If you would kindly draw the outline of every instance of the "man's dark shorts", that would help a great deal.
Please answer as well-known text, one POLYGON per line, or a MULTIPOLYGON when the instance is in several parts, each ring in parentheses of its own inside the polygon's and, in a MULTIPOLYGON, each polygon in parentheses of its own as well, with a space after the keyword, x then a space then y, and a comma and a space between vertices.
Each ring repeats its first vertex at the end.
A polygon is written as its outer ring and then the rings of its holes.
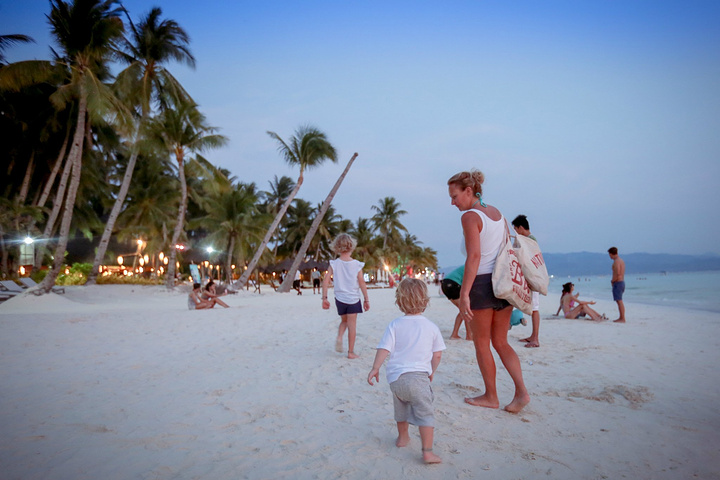
POLYGON ((612 282, 612 288, 613 300, 616 301, 622 301, 623 299, 623 294, 625 290, 625 282, 623 281, 612 282))
POLYGON ((362 313, 362 305, 361 300, 354 304, 346 304, 335 299, 336 307, 339 315, 341 316, 349 314, 355 314, 362 313))
POLYGON ((441 289, 444 295, 450 300, 458 300, 461 288, 462 286, 453 280, 447 279, 443 279, 441 285, 441 289))

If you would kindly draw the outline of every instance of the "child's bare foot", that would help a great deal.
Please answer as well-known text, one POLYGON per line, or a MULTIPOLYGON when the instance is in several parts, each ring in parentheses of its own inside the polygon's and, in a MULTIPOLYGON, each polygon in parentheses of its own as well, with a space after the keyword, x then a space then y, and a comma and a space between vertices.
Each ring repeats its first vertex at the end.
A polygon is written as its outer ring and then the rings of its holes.
POLYGON ((519 413, 530 401, 530 397, 527 393, 520 396, 516 396, 511 403, 504 407, 504 410, 510 413, 519 413))
POLYGON ((338 337, 336 340, 336 343, 335 348, 336 352, 342 353, 343 351, 343 342, 342 337, 338 337))
POLYGON ((353 352, 348 352, 348 354, 347 358, 350 359, 355 359, 359 358, 359 355, 358 355, 353 352))
POLYGON ((613 321, 615 323, 626 323, 625 319, 624 318, 620 318, 613 321))
POLYGON ((470 405, 490 408, 499 408, 499 400, 495 399, 487 398, 487 394, 476 397, 468 397, 463 400, 470 405))
POLYGON ((409 435, 406 433, 404 434, 399 434, 399 435, 396 441, 396 447, 405 447, 410 443, 410 439, 409 435))
POLYGON ((442 463, 442 461, 440 457, 436 455, 432 452, 432 448, 428 448, 430 449, 422 449, 422 453, 424 462, 427 464, 435 464, 442 463))

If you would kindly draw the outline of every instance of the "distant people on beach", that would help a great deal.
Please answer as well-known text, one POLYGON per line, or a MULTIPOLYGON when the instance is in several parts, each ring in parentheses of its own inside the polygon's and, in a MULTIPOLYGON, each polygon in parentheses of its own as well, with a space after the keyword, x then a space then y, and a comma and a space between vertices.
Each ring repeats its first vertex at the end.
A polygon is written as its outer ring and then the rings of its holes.
POLYGON ((591 301, 582 301, 578 299, 580 293, 573 295, 574 287, 574 283, 568 282, 563 285, 562 294, 560 300, 560 306, 556 315, 562 310, 566 319, 576 319, 587 315, 594 321, 608 320, 604 314, 600 314, 588 305, 593 305, 597 302, 591 301))
POLYGON ((332 250, 340 256, 336 259, 331 260, 328 270, 324 276, 322 292, 322 309, 330 309, 330 304, 327 297, 331 277, 333 277, 335 302, 338 314, 341 318, 336 341, 336 351, 343 352, 343 339, 346 329, 348 333, 348 359, 354 359, 359 357, 354 351, 356 336, 357 313, 369 310, 370 306, 367 289, 362 271, 364 263, 353 259, 351 255, 356 245, 355 239, 347 233, 342 233, 336 237, 331 246, 332 250), (364 299, 364 306, 361 302, 361 295, 364 299))
MULTIPOLYGON (((459 300, 461 285, 464 273, 464 266, 461 266, 448 274, 441 282, 441 289, 444 295, 459 309, 459 300)), ((466 340, 472 340, 472 334, 468 324, 468 319, 462 315, 460 311, 458 311, 452 332, 449 338, 452 339, 460 339, 459 332, 460 325, 465 322, 466 340)))
POLYGON ((193 289, 188 295, 188 309, 192 310, 195 309, 206 309, 213 308, 216 303, 216 299, 209 299, 207 300, 202 298, 201 283, 193 283, 193 289))
POLYGON ((608 251, 610 257, 613 261, 612 270, 612 278, 611 280, 613 299, 617 304, 619 312, 619 318, 613 321, 617 323, 625 323, 625 309, 623 299, 623 294, 625 290, 625 283, 624 279, 625 271, 625 264, 618 254, 618 249, 615 247, 611 247, 608 251))
POLYGON ((317 268, 313 268, 311 275, 312 284, 313 288, 313 294, 316 294, 317 289, 317 293, 321 293, 321 279, 322 275, 317 268))
POLYGON ((302 295, 301 286, 302 277, 301 274, 300 269, 296 270, 293 282, 293 289, 297 290, 297 295, 302 295))
POLYGON ((422 315, 430 301, 425 283, 418 279, 406 278, 399 283, 395 293, 397 305, 404 315, 394 320, 388 325, 378 346, 372 368, 368 375, 367 380, 370 385, 374 385, 373 379, 379 383, 379 370, 385 360, 390 357, 385 367, 387 381, 393 394, 394 418, 397 423, 398 436, 396 442, 396 447, 405 447, 410 443, 409 424, 419 426, 422 456, 425 463, 441 463, 441 458, 433 453, 434 423, 433 393, 430 385, 436 370, 441 361, 442 351, 446 348, 438 326, 422 315))
POLYGON ((458 173, 447 181, 451 203, 464 213, 461 218, 466 259, 459 300, 461 314, 469 320, 478 363, 486 390, 481 396, 464 398, 468 404, 490 408, 499 408, 499 401, 496 385, 496 366, 490 347, 491 343, 514 382, 515 390, 513 399, 504 409, 509 412, 518 414, 531 400, 525 386, 520 362, 516 353, 507 340, 512 308, 507 301, 495 297, 492 284, 492 274, 496 258, 505 241, 507 228, 505 219, 498 209, 483 202, 482 195, 483 174, 479 170, 458 173))
POLYGON ((213 280, 211 278, 204 288, 201 294, 202 299, 207 300, 214 300, 216 304, 223 306, 225 308, 230 308, 227 304, 218 297, 222 296, 216 293, 216 286, 213 280))
MULTIPOLYGON (((531 348, 539 347, 539 325, 540 321, 539 306, 539 299, 540 295, 538 292, 532 291, 532 312, 531 316, 532 326, 532 331, 530 336, 519 341, 526 342, 524 347, 531 348)), ((537 242, 537 239, 531 234, 528 220, 525 215, 519 215, 511 222, 517 234, 527 237, 537 242)))

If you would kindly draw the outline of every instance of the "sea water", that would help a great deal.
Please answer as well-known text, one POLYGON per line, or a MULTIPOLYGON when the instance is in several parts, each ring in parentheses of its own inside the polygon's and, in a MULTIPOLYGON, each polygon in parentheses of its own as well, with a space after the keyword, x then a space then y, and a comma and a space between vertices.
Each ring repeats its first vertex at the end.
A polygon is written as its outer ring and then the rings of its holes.
MULTIPOLYGON (((708 271, 704 272, 661 273, 645 274, 625 274, 626 288, 622 299, 627 303, 638 303, 679 307, 716 312, 720 313, 720 271, 708 271)), ((572 282, 575 286, 574 293, 580 293, 580 299, 597 300, 612 300, 612 296, 610 280, 611 276, 569 277, 552 277, 550 283, 549 292, 562 293, 562 285, 567 282, 572 282)))

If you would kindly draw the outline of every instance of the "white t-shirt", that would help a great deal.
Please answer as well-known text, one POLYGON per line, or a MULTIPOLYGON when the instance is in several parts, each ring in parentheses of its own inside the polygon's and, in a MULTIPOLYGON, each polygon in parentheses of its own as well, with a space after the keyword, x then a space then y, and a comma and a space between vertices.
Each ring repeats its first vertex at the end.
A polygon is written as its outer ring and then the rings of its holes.
POLYGON ((356 260, 346 261, 337 258, 329 262, 333 272, 334 294, 335 298, 339 301, 346 304, 355 304, 362 299, 362 293, 359 286, 358 279, 358 273, 362 270, 364 263, 356 260))
POLYGON ((294 278, 294 280, 301 280, 301 274, 299 270, 296 270, 294 278))
POLYGON ((433 353, 447 349, 438 326, 422 315, 405 315, 394 320, 389 324, 377 348, 387 349, 390 353, 386 366, 386 376, 388 384, 396 381, 400 375, 409 372, 426 372, 429 376, 432 372, 432 359, 433 353))

